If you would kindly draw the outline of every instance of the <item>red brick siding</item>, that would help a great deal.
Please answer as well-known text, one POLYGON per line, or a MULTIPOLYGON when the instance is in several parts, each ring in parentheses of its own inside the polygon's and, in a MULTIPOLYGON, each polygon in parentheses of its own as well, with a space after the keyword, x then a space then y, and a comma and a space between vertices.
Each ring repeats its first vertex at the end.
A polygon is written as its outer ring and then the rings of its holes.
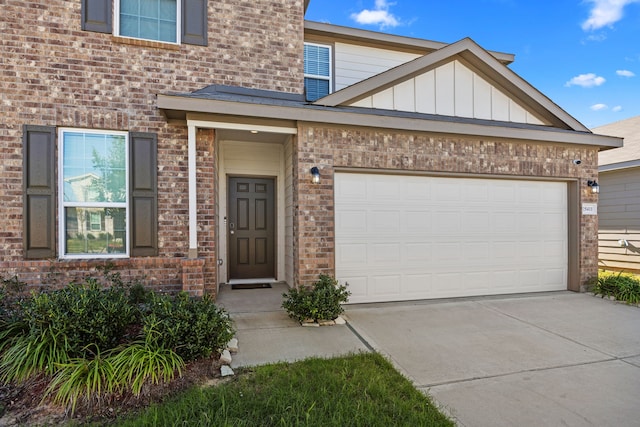
POLYGON ((70 283, 82 283, 86 277, 92 277, 103 281, 103 272, 95 268, 110 266, 113 272, 119 272, 124 282, 140 280, 148 288, 160 292, 176 292, 182 289, 181 281, 182 277, 180 258, 154 258, 119 259, 113 260, 54 260, 6 261, 2 262, 2 273, 5 279, 16 275, 22 281, 27 283, 29 289, 40 289, 43 284, 47 287, 58 288, 70 283))
MULTIPOLYGON (((300 125, 297 140, 297 161, 294 165, 294 180, 297 196, 294 205, 298 206, 294 222, 294 235, 298 236, 295 246, 298 256, 294 274, 297 284, 307 284, 316 280, 320 273, 335 274, 334 245, 334 204, 333 185, 334 167, 362 168, 405 171, 458 173, 467 174, 580 179, 581 202, 595 202, 598 198, 586 187, 586 181, 597 176, 597 148, 577 145, 556 145, 523 141, 498 140, 389 131, 361 128, 342 129, 300 125), (311 184, 309 169, 314 166, 319 166, 323 178, 320 185, 311 184), (582 165, 574 165, 572 159, 582 159, 582 165)), ((597 274, 597 216, 581 216, 580 231, 580 276, 582 285, 597 274)))
MULTIPOLYGON (((33 284, 42 280, 49 262, 23 262, 22 231, 22 128, 24 124, 158 133, 158 154, 159 258, 154 260, 136 259, 114 262, 123 269, 157 265, 173 271, 157 275, 158 279, 174 287, 180 283, 182 273, 178 259, 188 256, 188 223, 187 130, 184 124, 169 124, 156 106, 156 94, 190 92, 212 84, 225 84, 294 93, 303 93, 303 3, 298 0, 239 0, 209 1, 208 46, 178 45, 128 40, 101 33, 81 31, 80 0, 50 0, 46 2, 13 0, 3 3, 0 16, 2 68, 0 75, 0 114, 3 124, 0 128, 0 213, 4 221, 0 234, 0 272, 23 272, 33 284), (21 262, 21 267, 8 267, 13 262, 21 262)), ((203 215, 199 222, 201 251, 205 261, 206 290, 215 289, 215 199, 217 192, 215 180, 215 155, 211 137, 198 136, 199 186, 198 211, 203 215)), ((83 263, 68 262, 63 269, 69 277, 86 272, 101 262, 83 263)))

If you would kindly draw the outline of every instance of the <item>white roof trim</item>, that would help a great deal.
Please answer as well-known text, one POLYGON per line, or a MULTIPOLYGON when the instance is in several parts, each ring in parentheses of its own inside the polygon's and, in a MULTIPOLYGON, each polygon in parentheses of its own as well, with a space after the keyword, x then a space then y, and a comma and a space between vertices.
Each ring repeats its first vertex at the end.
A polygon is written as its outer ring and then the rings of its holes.
POLYGON ((640 160, 633 160, 629 161, 604 165, 599 166, 598 170, 600 173, 605 172, 632 168, 636 167, 640 167, 640 160))

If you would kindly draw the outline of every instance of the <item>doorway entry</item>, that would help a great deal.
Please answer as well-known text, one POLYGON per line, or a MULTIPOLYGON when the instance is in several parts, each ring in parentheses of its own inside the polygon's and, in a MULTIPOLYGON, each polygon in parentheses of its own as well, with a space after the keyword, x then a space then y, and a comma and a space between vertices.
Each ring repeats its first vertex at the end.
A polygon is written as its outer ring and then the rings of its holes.
POLYGON ((228 182, 228 205, 227 234, 229 245, 229 279, 260 279, 275 278, 275 254, 276 244, 275 221, 275 180, 271 178, 237 177, 229 177, 228 182))

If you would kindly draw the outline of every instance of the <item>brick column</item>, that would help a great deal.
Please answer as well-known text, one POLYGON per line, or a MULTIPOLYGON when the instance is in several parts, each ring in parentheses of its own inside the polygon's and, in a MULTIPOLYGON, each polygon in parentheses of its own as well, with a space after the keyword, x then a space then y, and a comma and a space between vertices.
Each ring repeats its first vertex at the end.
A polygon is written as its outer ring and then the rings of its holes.
POLYGON ((205 260, 200 258, 194 259, 184 259, 181 261, 182 273, 182 290, 187 292, 192 296, 203 296, 205 280, 204 273, 205 260))

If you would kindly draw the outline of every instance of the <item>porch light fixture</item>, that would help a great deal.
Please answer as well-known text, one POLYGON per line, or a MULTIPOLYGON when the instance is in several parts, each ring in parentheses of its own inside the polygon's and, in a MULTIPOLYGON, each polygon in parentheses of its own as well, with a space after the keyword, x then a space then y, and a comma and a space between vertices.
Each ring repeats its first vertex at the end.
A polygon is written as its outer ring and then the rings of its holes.
POLYGON ((587 186, 591 188, 592 193, 597 194, 600 192, 599 185, 595 180, 588 180, 587 182, 587 186))
POLYGON ((314 167, 316 166, 312 167, 310 171, 312 175, 312 183, 317 184, 321 183, 320 182, 320 173, 318 167, 314 167))

